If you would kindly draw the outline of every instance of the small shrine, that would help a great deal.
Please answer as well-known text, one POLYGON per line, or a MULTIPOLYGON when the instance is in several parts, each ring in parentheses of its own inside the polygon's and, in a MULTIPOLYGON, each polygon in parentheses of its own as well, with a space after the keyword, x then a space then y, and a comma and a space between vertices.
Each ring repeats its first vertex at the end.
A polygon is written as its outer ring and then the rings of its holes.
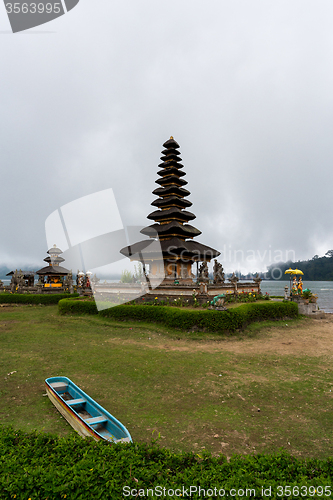
POLYGON ((25 271, 20 270, 18 273, 17 269, 14 273, 14 271, 12 271, 5 275, 7 276, 11 276, 12 282, 14 281, 16 285, 15 279, 16 280, 20 274, 21 276, 22 274, 24 282, 25 286, 34 286, 34 280, 35 272, 31 271, 25 271))
POLYGON ((194 240, 202 232, 188 223, 196 218, 195 214, 187 210, 192 204, 187 198, 191 193, 184 187, 188 184, 184 178, 185 174, 178 149, 181 147, 172 137, 163 144, 164 149, 161 158, 162 162, 158 165, 160 169, 157 173, 159 177, 156 181, 159 187, 152 192, 158 197, 150 204, 158 209, 150 213, 147 218, 155 223, 142 229, 141 233, 153 239, 158 235, 164 260, 156 259, 153 248, 150 255, 146 240, 134 244, 119 251, 131 259, 132 255, 141 253, 145 248, 145 263, 149 265, 149 280, 164 277, 163 284, 191 284, 195 278, 202 276, 208 279, 208 273, 207 262, 221 254, 219 251, 194 240), (197 276, 192 274, 192 266, 195 262, 197 266, 197 276), (198 275, 198 262, 203 262, 198 275))
POLYGON ((63 252, 55 245, 46 252, 50 255, 43 260, 49 264, 47 266, 35 272, 39 276, 39 284, 41 284, 46 288, 60 288, 64 286, 63 282, 65 277, 71 272, 58 264, 63 263, 65 259, 60 256, 63 252))

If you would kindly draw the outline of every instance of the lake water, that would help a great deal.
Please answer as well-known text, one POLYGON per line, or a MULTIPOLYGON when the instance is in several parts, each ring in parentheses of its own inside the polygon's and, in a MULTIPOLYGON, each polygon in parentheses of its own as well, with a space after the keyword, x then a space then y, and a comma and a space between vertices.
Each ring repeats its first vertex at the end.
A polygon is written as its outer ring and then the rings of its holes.
MULTIPOLYGON (((303 281, 303 290, 306 288, 310 289, 312 293, 316 294, 318 297, 318 301, 317 303, 320 309, 326 312, 333 313, 333 281, 303 281)), ((277 295, 284 296, 284 289, 285 285, 289 285, 289 282, 283 281, 274 280, 270 281, 261 281, 261 289, 263 293, 268 293, 271 295, 277 295)))

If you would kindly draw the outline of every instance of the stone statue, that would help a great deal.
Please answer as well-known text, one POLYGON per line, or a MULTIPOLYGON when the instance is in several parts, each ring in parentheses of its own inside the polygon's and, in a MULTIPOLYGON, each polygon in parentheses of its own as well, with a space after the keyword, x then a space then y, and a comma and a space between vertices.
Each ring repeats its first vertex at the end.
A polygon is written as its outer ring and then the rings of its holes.
POLYGON ((77 277, 77 286, 81 288, 84 288, 85 286, 85 279, 84 281, 85 276, 83 272, 78 272, 77 277))
POLYGON ((202 263, 199 268, 199 272, 198 281, 204 282, 208 282, 209 280, 209 276, 208 265, 206 261, 202 262, 202 263))
POLYGON ((100 281, 100 280, 95 273, 91 278, 91 281, 93 285, 97 285, 100 281))
POLYGON ((257 272, 253 280, 255 283, 260 284, 262 280, 259 276, 259 275, 257 272))
POLYGON ((70 294, 74 293, 73 278, 72 271, 70 271, 70 273, 68 275, 69 291, 70 294))
POLYGON ((239 279, 235 274, 234 272, 231 277, 229 279, 230 282, 233 283, 233 284, 238 282, 239 280, 239 279))
POLYGON ((13 294, 16 290, 18 275, 18 273, 16 269, 11 278, 10 289, 13 294))
POLYGON ((297 295, 298 291, 297 284, 297 280, 295 275, 293 279, 292 290, 292 295, 297 295))
POLYGON ((224 283, 225 281, 225 277, 222 264, 217 261, 217 259, 214 260, 213 275, 213 283, 216 284, 224 283))
POLYGON ((74 292, 73 283, 73 279, 72 272, 69 272, 67 276, 65 276, 63 284, 64 288, 68 290, 69 293, 73 293, 74 292))
POLYGON ((24 288, 26 284, 22 270, 20 270, 20 271, 17 278, 17 291, 18 293, 22 293, 23 286, 24 288))

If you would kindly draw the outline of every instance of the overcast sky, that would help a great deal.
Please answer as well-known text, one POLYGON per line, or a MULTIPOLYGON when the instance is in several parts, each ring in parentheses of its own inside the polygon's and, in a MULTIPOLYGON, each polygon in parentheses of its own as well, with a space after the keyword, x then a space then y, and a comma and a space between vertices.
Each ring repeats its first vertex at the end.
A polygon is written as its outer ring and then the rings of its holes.
POLYGON ((203 232, 196 240, 222 251, 221 260, 227 270, 264 270, 273 260, 306 259, 333 248, 332 197, 333 171, 333 4, 331 0, 207 0, 171 0, 164 2, 157 0, 80 0, 79 4, 67 14, 47 24, 12 35, 4 6, 0 4, 1 118, 1 216, 0 263, 12 266, 34 263, 42 268, 46 253, 45 220, 56 209, 78 198, 109 188, 113 189, 124 224, 149 225, 146 216, 150 213, 162 144, 172 135, 180 145, 193 212, 198 216, 192 224, 203 232))

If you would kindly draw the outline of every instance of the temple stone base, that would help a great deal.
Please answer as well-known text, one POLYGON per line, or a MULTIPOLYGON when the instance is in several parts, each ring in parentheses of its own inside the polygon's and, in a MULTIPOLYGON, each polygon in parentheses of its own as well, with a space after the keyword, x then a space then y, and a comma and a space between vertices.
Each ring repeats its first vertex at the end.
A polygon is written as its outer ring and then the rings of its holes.
POLYGON ((143 300, 149 301, 153 301, 157 299, 166 301, 182 299, 191 303, 195 298, 200 303, 210 301, 216 296, 222 294, 236 294, 253 292, 260 293, 260 283, 256 282, 223 283, 216 285, 207 283, 171 284, 167 284, 163 283, 152 289, 149 288, 147 283, 125 284, 121 283, 99 284, 96 286, 95 291, 106 299, 119 296, 126 299, 122 302, 136 300, 139 302, 143 300))
POLYGON ((291 296, 291 301, 295 302, 298 304, 298 308, 299 314, 300 314, 313 317, 318 315, 319 312, 320 314, 319 308, 316 302, 310 302, 309 299, 305 299, 301 297, 297 296, 291 296))
MULTIPOLYGON (((96 293, 107 300, 120 299, 119 304, 133 300, 142 301, 142 299, 149 301, 161 300, 170 301, 182 299, 191 303, 195 300, 199 303, 205 303, 212 300, 216 296, 222 294, 237 294, 253 292, 260 293, 260 283, 256 282, 237 282, 223 283, 216 285, 204 282, 200 283, 190 283, 172 284, 163 282, 155 288, 150 288, 146 282, 129 284, 121 283, 99 283, 96 285, 92 285, 96 293)), ((41 293, 52 294, 63 293, 67 290, 61 286, 61 288, 23 287, 19 293, 41 293)), ((80 295, 92 294, 92 290, 82 290, 78 288, 80 295)), ((10 291, 10 287, 3 287, 5 291, 10 291)), ((310 304, 310 306, 316 306, 316 304, 310 304)))

